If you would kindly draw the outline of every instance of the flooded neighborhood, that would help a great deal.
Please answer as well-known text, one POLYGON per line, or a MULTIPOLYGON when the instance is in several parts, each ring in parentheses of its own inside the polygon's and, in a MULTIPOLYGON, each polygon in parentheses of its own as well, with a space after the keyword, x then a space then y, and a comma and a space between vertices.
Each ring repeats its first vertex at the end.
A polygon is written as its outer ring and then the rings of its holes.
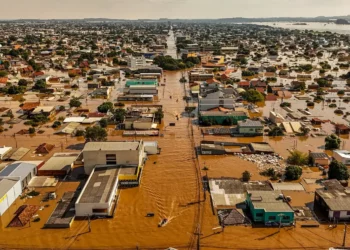
POLYGON ((0 21, 0 249, 328 249, 348 246, 346 224, 350 218, 350 190, 348 186, 350 158, 350 87, 350 27, 330 23, 330 29, 319 29, 324 23, 307 23, 294 29, 283 23, 257 23, 241 24, 227 22, 153 21, 118 22, 108 21, 0 21))

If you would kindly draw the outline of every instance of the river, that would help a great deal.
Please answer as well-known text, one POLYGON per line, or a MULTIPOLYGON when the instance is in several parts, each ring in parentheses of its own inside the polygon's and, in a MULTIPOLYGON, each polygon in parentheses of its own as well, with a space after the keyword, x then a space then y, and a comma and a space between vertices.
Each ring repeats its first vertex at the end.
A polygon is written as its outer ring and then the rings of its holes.
POLYGON ((332 23, 320 23, 314 22, 306 23, 306 25, 295 25, 294 26, 295 22, 259 22, 253 24, 272 26, 270 27, 281 28, 291 29, 304 30, 312 30, 324 32, 328 31, 331 32, 342 34, 350 34, 350 25, 339 25, 332 23))

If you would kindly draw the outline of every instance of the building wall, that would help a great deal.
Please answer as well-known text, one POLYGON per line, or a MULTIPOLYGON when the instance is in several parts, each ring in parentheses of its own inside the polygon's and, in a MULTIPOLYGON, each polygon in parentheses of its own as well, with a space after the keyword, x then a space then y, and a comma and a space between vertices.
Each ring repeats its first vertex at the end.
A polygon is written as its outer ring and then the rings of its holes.
POLYGON ((219 98, 220 94, 219 92, 209 93, 206 97, 199 98, 199 110, 201 111, 205 111, 222 106, 229 109, 233 109, 234 107, 234 102, 233 98, 219 98))
POLYGON ((129 94, 151 94, 156 95, 158 94, 158 90, 156 88, 152 89, 136 88, 129 88, 128 90, 129 94))
POLYGON ((133 124, 133 128, 137 130, 147 130, 151 129, 152 125, 152 122, 134 122, 133 124))
POLYGON ((239 133, 242 134, 255 134, 262 133, 263 131, 263 127, 239 127, 238 130, 239 128, 239 133))
POLYGON ((344 158, 336 152, 333 152, 333 157, 338 161, 346 165, 350 165, 350 159, 344 158))
POLYGON ((314 164, 318 164, 322 166, 325 166, 330 164, 330 160, 328 159, 315 159, 314 162, 314 164))
MULTIPOLYGON (((113 207, 113 201, 116 196, 117 191, 118 187, 119 178, 117 178, 113 185, 111 194, 110 195, 108 202, 104 203, 79 203, 80 197, 78 199, 75 205, 75 212, 77 217, 84 217, 88 215, 99 215, 104 216, 109 215, 111 214, 111 210, 113 207), (98 213, 93 211, 93 209, 107 209, 107 213, 98 213)), ((80 194, 82 195, 85 189, 85 186, 80 194)), ((88 182, 91 179, 89 178, 88 182)))
POLYGON ((119 165, 139 165, 139 152, 138 150, 120 151, 116 151, 110 150, 112 151, 85 151, 83 152, 84 160, 84 169, 86 174, 90 174, 95 166, 98 165, 105 165, 106 163, 106 155, 109 154, 115 154, 116 156, 118 166, 119 165))
POLYGON ((242 121, 248 119, 248 117, 246 116, 241 116, 227 115, 224 115, 220 116, 202 116, 202 118, 206 118, 210 120, 217 121, 215 122, 219 125, 222 125, 224 120, 227 118, 232 118, 233 120, 233 124, 236 125, 238 121, 242 121))
POLYGON ((0 197, 0 216, 4 214, 6 211, 12 204, 21 194, 22 193, 21 182, 19 181, 2 197, 0 197))
MULTIPOLYGON (((342 220, 349 220, 350 218, 350 207, 349 209, 349 213, 348 215, 348 211, 340 211, 340 215, 339 219, 342 220)), ((334 211, 331 211, 331 209, 328 213, 328 215, 329 219, 333 219, 334 217, 334 211)))

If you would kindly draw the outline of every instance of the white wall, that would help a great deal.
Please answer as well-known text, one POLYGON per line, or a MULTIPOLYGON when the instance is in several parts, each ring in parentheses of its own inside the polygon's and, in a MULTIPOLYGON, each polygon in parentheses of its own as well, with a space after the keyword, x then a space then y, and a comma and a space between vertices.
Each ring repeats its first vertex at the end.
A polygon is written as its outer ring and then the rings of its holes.
MULTIPOLYGON (((0 216, 8 209, 17 198, 21 195, 22 191, 21 187, 21 183, 19 180, 7 193, 5 198, 0 202, 0 216)), ((0 199, 2 198, 1 196, 0 199)))
POLYGON ((122 151, 85 151, 83 152, 84 160, 84 169, 86 174, 90 174, 96 165, 105 165, 106 163, 106 155, 109 154, 115 154, 116 156, 117 164, 120 165, 139 165, 139 151, 137 150, 124 150, 122 151))
MULTIPOLYGON (((340 213, 340 217, 339 219, 343 220, 350 219, 350 215, 347 215, 347 211, 341 211, 340 213)), ((328 213, 329 219, 333 219, 333 215, 334 213, 333 211, 329 211, 329 215, 328 213)), ((350 207, 349 210, 350 212, 350 207)))
POLYGON ((350 165, 350 159, 346 158, 344 158, 338 154, 338 153, 334 151, 333 153, 333 157, 338 161, 346 165, 350 165))

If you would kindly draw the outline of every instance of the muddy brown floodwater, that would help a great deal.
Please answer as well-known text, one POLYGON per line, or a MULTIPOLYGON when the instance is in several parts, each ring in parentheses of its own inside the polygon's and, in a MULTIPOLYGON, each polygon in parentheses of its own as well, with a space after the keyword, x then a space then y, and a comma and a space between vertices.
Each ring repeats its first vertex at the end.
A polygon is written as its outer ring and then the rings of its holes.
MULTIPOLYGON (((182 99, 184 92, 184 86, 179 81, 181 73, 166 72, 166 87, 160 87, 160 93, 170 93, 174 97, 170 99, 169 94, 160 95, 159 103, 163 105, 165 112, 164 124, 161 133, 165 135, 157 139, 162 150, 160 155, 150 156, 144 168, 140 187, 120 190, 120 199, 113 219, 98 219, 91 222, 92 231, 88 233, 87 221, 75 221, 70 229, 63 229, 55 230, 42 228, 49 215, 55 207, 54 201, 50 202, 50 207, 38 212, 42 220, 27 227, 21 228, 6 228, 6 224, 3 220, 0 232, 0 246, 7 248, 50 249, 135 249, 164 249, 170 246, 181 249, 196 249, 200 227, 200 249, 326 249, 330 246, 340 245, 342 240, 342 225, 335 229, 330 230, 325 226, 309 229, 299 227, 282 229, 280 233, 276 233, 277 229, 263 228, 255 228, 240 226, 226 227, 224 232, 220 234, 214 234, 212 229, 218 226, 218 218, 213 214, 208 193, 205 200, 197 171, 205 165, 209 167, 208 176, 213 177, 230 176, 239 178, 245 169, 252 171, 254 180, 261 179, 255 165, 233 156, 200 156, 197 164, 194 147, 198 145, 202 137, 199 128, 188 118, 184 115, 177 121, 175 115, 182 114, 186 104, 182 99), (158 228, 158 224, 162 218, 169 218, 169 223, 164 227, 158 228), (149 218, 144 216, 149 212, 155 213, 155 217, 149 218), (177 126, 171 127, 167 126, 171 122, 175 122, 177 126)), ((17 144, 33 148, 41 142, 50 142, 64 145, 64 150, 74 150, 66 147, 82 142, 74 138, 68 138, 56 136, 48 137, 17 137, 17 144)), ((282 154, 293 145, 294 138, 282 138, 269 139, 261 137, 255 138, 236 138, 205 136, 205 139, 212 139, 245 141, 261 141, 268 140, 275 149, 282 154)), ((316 138, 310 138, 298 143, 298 148, 313 148, 322 139, 316 138)), ((65 183, 58 188, 59 197, 67 190, 74 190, 78 184, 65 183)), ((15 146, 15 141, 13 137, 7 137, 5 144, 15 146)), ((119 135, 109 136, 109 140, 126 140, 119 135)), ((27 159, 41 159, 30 153, 27 159)), ((29 201, 34 204, 40 203, 38 198, 29 201)), ((154 140, 154 138, 136 138, 147 140, 154 140)), ((306 196, 304 200, 309 201, 310 197, 306 196)), ((59 146, 55 151, 61 151, 59 146)))

